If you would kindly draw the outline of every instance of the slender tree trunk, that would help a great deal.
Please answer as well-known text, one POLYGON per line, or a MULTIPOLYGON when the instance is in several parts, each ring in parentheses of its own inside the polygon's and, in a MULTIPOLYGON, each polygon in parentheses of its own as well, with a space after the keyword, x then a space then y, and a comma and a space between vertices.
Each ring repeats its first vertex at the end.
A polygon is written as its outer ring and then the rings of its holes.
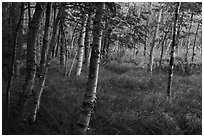
MULTIPOLYGON (((41 50, 42 44, 41 43, 42 39, 41 41, 41 36, 39 35, 43 34, 39 32, 37 35, 36 42, 35 40, 36 46, 36 65, 39 66, 40 66, 41 54, 41 50)), ((37 77, 39 72, 39 68, 38 66, 37 73, 37 77)))
POLYGON ((177 31, 177 37, 175 38, 177 38, 176 42, 177 42, 175 49, 175 53, 178 54, 179 52, 179 46, 181 42, 179 38, 180 32, 180 28, 181 30, 180 26, 177 31))
POLYGON ((34 86, 36 71, 36 56, 35 45, 35 41, 37 37, 37 30, 38 32, 40 22, 41 22, 44 10, 44 3, 37 3, 36 5, 36 9, 34 14, 33 17, 32 21, 30 22, 28 34, 27 55, 27 65, 26 67, 27 73, 24 86, 24 90, 21 96, 20 97, 19 101, 20 109, 20 116, 19 114, 20 120, 25 120, 24 117, 25 110, 27 106, 27 103, 29 99, 32 94, 32 91, 34 86))
MULTIPOLYGON (((64 18, 62 18, 60 20, 60 26, 59 24, 61 31, 61 40, 60 55, 60 63, 61 67, 63 67, 64 68, 66 64, 66 48, 65 50, 66 46, 66 42, 64 29, 64 25, 65 21, 64 18)), ((62 17, 64 16, 64 6, 62 6, 62 17)))
POLYGON ((176 48, 176 52, 178 55, 179 49, 179 45, 180 39, 179 41, 180 33, 182 30, 181 26, 182 24, 184 14, 183 12, 180 19, 180 23, 178 22, 177 36, 176 38, 177 38, 176 42, 177 40, 176 48))
POLYGON ((14 72, 15 65, 16 61, 17 43, 17 36, 18 30, 22 21, 23 14, 24 10, 24 4, 22 1, 21 6, 21 11, 19 19, 16 26, 15 25, 15 17, 13 17, 14 13, 14 9, 15 7, 14 3, 12 3, 11 12, 12 19, 11 23, 12 33, 13 34, 11 38, 11 42, 12 42, 13 49, 12 54, 13 52, 11 63, 11 68, 9 72, 9 79, 7 84, 6 99, 6 127, 8 132, 8 125, 10 114, 10 104, 11 100, 10 102, 11 87, 13 82, 14 72))
POLYGON ((71 40, 71 49, 73 49, 74 45, 74 40, 77 28, 78 24, 78 21, 74 28, 71 40))
POLYGON ((185 59, 185 72, 188 73, 189 73, 188 62, 188 55, 190 43, 190 35, 189 37, 192 26, 193 22, 193 13, 192 11, 191 16, 189 28, 189 34, 187 40, 186 50, 185 59))
POLYGON ((65 51, 66 49, 65 54, 65 67, 64 76, 67 76, 68 72, 69 56, 69 50, 68 45, 65 45, 65 51))
POLYGON ((31 19, 31 13, 30 2, 28 2, 28 25, 30 25, 31 19))
POLYGON ((63 24, 60 20, 61 23, 60 27, 61 31, 60 29, 61 34, 60 32, 61 36, 61 40, 60 49, 60 63, 61 67, 63 67, 64 69, 65 63, 65 44, 66 46, 65 40, 65 36, 63 28, 63 24))
POLYGON ((102 38, 101 51, 101 57, 103 57, 103 59, 106 53, 106 48, 105 48, 107 44, 107 40, 108 30, 107 32, 108 25, 109 25, 107 20, 105 20, 105 28, 102 38))
POLYGON ((83 61, 84 49, 84 44, 85 36, 86 26, 85 28, 86 24, 86 19, 87 21, 86 17, 83 17, 82 20, 81 30, 80 35, 79 41, 78 54, 77 61, 76 74, 78 77, 81 73, 83 61))
POLYGON ((42 76, 42 72, 45 66, 46 56, 48 49, 49 42, 48 44, 49 38, 50 24, 50 20, 52 8, 52 3, 48 2, 47 5, 46 14, 46 18, 44 31, 43 42, 41 54, 40 67, 39 71, 39 75, 40 77, 42 76))
MULTIPOLYGON (((54 3, 53 6, 53 20, 52 18, 53 25, 52 23, 53 27, 56 20, 56 16, 57 12, 56 3, 54 3)), ((57 45, 55 44, 52 50, 52 58, 56 57, 55 56, 55 52, 56 48, 57 45)))
POLYGON ((91 13, 89 13, 87 19, 88 17, 86 27, 85 42, 85 56, 84 65, 85 63, 88 67, 89 63, 89 55, 90 43, 90 39, 91 27, 90 29, 91 25, 91 13))
POLYGON ((43 92, 46 76, 50 63, 50 60, 52 56, 51 57, 52 51, 52 50, 56 42, 56 38, 57 30, 59 19, 61 15, 62 11, 62 5, 60 5, 60 10, 58 14, 58 16, 54 24, 53 33, 50 44, 47 55, 47 59, 45 63, 45 66, 43 70, 42 75, 39 81, 39 84, 37 86, 37 91, 35 99, 35 104, 30 120, 31 123, 34 123, 36 121, 38 110, 39 112, 40 104, 41 96, 43 92))
MULTIPOLYGON (((149 32, 145 31, 147 37, 145 37, 145 39, 144 50, 143 55, 146 56, 147 45, 148 41, 147 43, 148 39, 147 41, 148 33, 149 32)), ((149 18, 147 18, 146 25, 147 28, 149 25, 149 18)), ((151 1, 148 6, 148 9, 150 12, 151 8, 151 1)))
POLYGON ((159 29, 159 26, 161 18, 162 9, 161 9, 158 15, 157 27, 156 25, 155 29, 154 34, 150 47, 150 53, 149 62, 149 66, 148 70, 150 73, 150 75, 152 75, 153 65, 154 57, 153 53, 154 55, 154 51, 155 41, 156 40, 159 29))
POLYGON ((169 65, 169 75, 167 89, 167 96, 169 100, 171 97, 171 90, 172 84, 173 72, 174 58, 174 54, 176 43, 176 30, 178 19, 180 6, 181 4, 181 2, 177 2, 177 5, 175 9, 175 17, 173 31, 173 38, 171 46, 172 46, 171 51, 171 53, 169 65))
POLYGON ((192 57, 191 58, 193 64, 195 53, 196 41, 198 32, 200 25, 201 21, 199 21, 198 24, 196 31, 194 40, 193 49, 192 57))
MULTIPOLYGON (((62 18, 60 22, 61 24, 62 34, 64 46, 64 55, 65 53, 64 58, 64 64, 65 62, 64 68, 65 72, 64 70, 64 76, 67 76, 68 70, 68 66, 69 52, 68 46, 66 40, 65 32, 63 28, 64 24, 65 24, 65 20, 63 19, 62 18)), ((64 11, 63 9, 63 13, 64 15, 64 11)))
POLYGON ((89 74, 87 86, 84 96, 83 104, 81 110, 80 116, 78 121, 77 124, 77 130, 78 134, 86 134, 86 132, 88 128, 91 116, 92 111, 93 113, 94 104, 96 101, 96 92, 98 80, 99 67, 100 61, 101 43, 102 38, 102 34, 104 26, 103 17, 105 8, 105 4, 104 2, 102 3, 97 3, 97 9, 94 21, 93 34, 93 44, 91 56, 89 71, 89 74))
MULTIPOLYGON (((62 34, 64 38, 64 48, 65 48, 65 66, 64 69, 65 71, 64 71, 64 76, 67 76, 67 73, 68 73, 68 63, 69 63, 69 49, 67 43, 66 44, 65 33, 64 30, 62 30, 62 34)), ((63 25, 63 24, 60 24, 63 25)), ((62 22, 61 22, 62 23, 62 22)))
MULTIPOLYGON (((135 44, 134 53, 134 55, 137 55, 139 51, 138 48, 140 44, 140 42, 141 41, 137 40, 137 44, 135 44)), ((137 12, 137 17, 140 18, 141 11, 141 7, 139 5, 137 12)), ((136 5, 135 8, 137 8, 136 5)), ((137 23, 138 25, 140 24, 138 23, 137 23)), ((144 52, 143 53, 144 55, 144 52)))
POLYGON ((164 36, 161 46, 161 51, 159 64, 160 70, 162 67, 162 62, 164 49, 164 45, 167 35, 168 32, 163 32, 165 33, 164 36))
MULTIPOLYGON (((17 40, 18 42, 17 41, 16 57, 15 68, 14 73, 14 77, 18 78, 15 80, 19 81, 21 76, 20 72, 20 68, 21 70, 23 66, 24 65, 22 57, 22 53, 23 49, 22 51, 23 41, 22 37, 23 35, 23 20, 25 20, 24 17, 25 11, 24 9, 23 14, 21 18, 22 22, 21 20, 19 27, 17 40)), ((23 4, 24 6, 24 3, 23 4)))
POLYGON ((60 35, 61 37, 60 33, 60 29, 58 29, 58 37, 56 34, 57 39, 55 40, 57 40, 54 47, 56 48, 54 48, 55 50, 54 49, 55 54, 54 52, 55 56, 53 57, 58 57, 58 54, 60 46, 60 35))

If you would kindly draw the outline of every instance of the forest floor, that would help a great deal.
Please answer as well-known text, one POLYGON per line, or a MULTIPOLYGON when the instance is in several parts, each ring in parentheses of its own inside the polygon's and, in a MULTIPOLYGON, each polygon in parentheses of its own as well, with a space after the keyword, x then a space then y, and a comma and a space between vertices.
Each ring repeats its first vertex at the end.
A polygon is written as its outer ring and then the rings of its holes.
MULTIPOLYGON (((172 102, 170 105, 166 98, 166 92, 168 75, 167 72, 153 71, 153 76, 150 78, 145 69, 140 68, 132 63, 114 63, 100 67, 99 77, 99 81, 97 89, 97 101, 95 107, 95 111, 92 115, 90 126, 88 134, 99 135, 152 135, 191 134, 202 134, 202 77, 201 73, 187 76, 175 74, 173 78, 172 95, 172 102)), ((57 59, 53 59, 47 76, 45 88, 42 97, 40 110, 38 114, 38 118, 36 123, 32 125, 28 125, 16 126, 12 121, 10 124, 10 134, 38 134, 57 135, 72 134, 73 126, 78 119, 83 96, 86 88, 87 78, 87 69, 83 68, 81 76, 74 76, 74 71, 70 77, 65 77, 57 59)), ((21 90, 23 81, 21 80, 15 80, 12 90, 12 101, 14 105, 16 101, 18 93, 21 90)), ((5 97, 3 92, 3 120, 4 116, 5 97)), ((3 91, 5 90, 6 84, 3 80, 3 91)), ((14 111, 11 117, 15 118, 15 115, 14 111)))

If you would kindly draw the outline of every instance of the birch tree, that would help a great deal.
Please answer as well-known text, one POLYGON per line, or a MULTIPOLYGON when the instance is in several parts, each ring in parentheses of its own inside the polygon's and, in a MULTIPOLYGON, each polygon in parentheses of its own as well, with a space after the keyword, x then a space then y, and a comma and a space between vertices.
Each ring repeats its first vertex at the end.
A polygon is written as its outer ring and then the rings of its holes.
POLYGON ((45 66, 46 56, 48 48, 49 35, 50 31, 50 22, 51 18, 49 17, 51 17, 52 3, 47 3, 46 12, 46 19, 44 29, 43 43, 42 48, 40 64, 39 75, 40 76, 42 75, 42 71, 45 66))
POLYGON ((86 22, 87 18, 86 16, 88 15, 84 14, 83 14, 81 18, 82 18, 82 21, 80 33, 79 43, 77 59, 76 75, 79 76, 81 73, 83 61, 84 49, 85 32, 86 30, 86 22))
MULTIPOLYGON (((58 15, 56 20, 55 21, 53 31, 53 33, 50 44, 49 45, 48 53, 47 54, 47 58, 45 63, 45 67, 43 68, 42 75, 39 81, 39 84, 37 86, 37 90, 36 88, 37 92, 35 98, 35 103, 33 111, 32 109, 32 114, 30 118, 30 122, 33 123, 36 121, 38 111, 39 111, 40 106, 40 102, 44 87, 45 83, 46 76, 50 63, 51 56, 53 48, 56 43, 56 37, 57 29, 60 16, 61 18, 62 10, 62 6, 63 6, 61 3, 58 15)), ((49 43, 48 41, 47 45, 49 43)))
POLYGON ((66 56, 65 53, 66 52, 65 45, 66 47, 65 38, 65 34, 63 28, 63 23, 61 19, 60 24, 60 34, 59 35, 61 36, 60 41, 60 64, 62 68, 65 66, 66 57, 64 56, 66 56))
POLYGON ((154 55, 154 48, 156 39, 158 34, 160 21, 161 19, 162 10, 161 8, 158 14, 158 17, 157 24, 155 28, 152 41, 150 45, 150 52, 149 59, 149 63, 148 68, 149 66, 148 70, 150 73, 150 75, 152 75, 153 65, 154 57, 153 53, 154 55))
POLYGON ((190 33, 193 23, 193 17, 194 15, 192 11, 189 25, 189 31, 188 32, 189 34, 187 40, 186 47, 185 60, 185 72, 188 73, 189 73, 188 70, 189 72, 188 67, 188 57, 190 42, 190 35, 189 37, 190 33))
MULTIPOLYGON (((147 44, 148 39, 147 41, 148 33, 147 31, 145 32, 147 37, 145 37, 144 50, 143 55, 146 56, 146 51, 148 42, 147 44)), ((147 8, 149 9, 147 9, 150 13, 151 8, 151 2, 149 3, 147 8)), ((147 18, 146 23, 147 28, 149 25, 149 18, 147 18)))
POLYGON ((173 71, 174 59, 174 55, 176 43, 176 31, 177 23, 179 12, 180 7, 181 3, 179 2, 176 3, 175 13, 175 17, 173 31, 173 38, 171 46, 170 60, 169 65, 169 75, 168 79, 167 92, 167 98, 170 99, 171 99, 171 89, 172 85, 173 71))
POLYGON ((34 85, 36 73, 36 62, 35 41, 37 37, 37 32, 39 28, 39 25, 42 19, 43 14, 45 7, 44 9, 45 4, 43 3, 39 3, 39 1, 36 5, 35 12, 31 21, 29 25, 28 37, 27 42, 27 60, 26 69, 27 73, 25 81, 23 93, 21 95, 19 100, 20 110, 20 118, 21 120, 25 120, 24 116, 25 110, 26 107, 29 99, 32 94, 32 92, 34 85))
MULTIPOLYGON (((10 105, 11 87, 13 82, 14 74, 14 69, 16 61, 17 44, 17 35, 20 25, 22 21, 22 19, 24 12, 24 4, 22 1, 21 6, 21 10, 20 15, 16 26, 15 22, 17 21, 15 21, 16 17, 14 17, 15 13, 14 15, 15 3, 12 3, 12 6, 10 11, 11 15, 11 25, 12 33, 11 42, 13 49, 12 53, 11 68, 9 72, 9 79, 7 84, 6 99, 6 121, 7 121, 6 123, 8 124, 10 113, 10 105)), ((7 127, 8 129, 8 125, 6 125, 7 127)))
POLYGON ((195 54, 195 50, 197 37, 199 28, 202 21, 201 19, 198 23, 195 35, 194 40, 193 46, 193 50, 192 53, 193 51, 191 59, 191 60, 193 64, 195 54))
POLYGON ((92 112, 94 107, 94 103, 96 102, 96 92, 98 80, 99 66, 100 60, 101 44, 103 29, 102 29, 104 26, 103 17, 105 8, 105 4, 104 2, 102 3, 97 3, 96 6, 96 14, 93 23, 94 24, 93 29, 93 43, 90 61, 89 73, 87 86, 86 88, 80 115, 79 119, 77 122, 77 129, 76 131, 80 134, 86 134, 86 132, 88 129, 92 112))
POLYGON ((89 53, 90 49, 89 51, 90 47, 90 40, 91 26, 91 12, 88 13, 86 28, 85 41, 85 45, 84 43, 85 47, 84 51, 85 55, 84 64, 86 64, 88 67, 89 63, 89 53))

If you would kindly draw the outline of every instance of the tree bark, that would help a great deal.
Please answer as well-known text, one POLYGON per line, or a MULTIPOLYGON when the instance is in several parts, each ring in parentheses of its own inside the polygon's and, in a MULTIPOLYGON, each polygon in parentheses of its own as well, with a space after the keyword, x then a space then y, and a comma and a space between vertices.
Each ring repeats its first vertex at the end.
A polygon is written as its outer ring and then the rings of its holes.
POLYGON ((86 64, 88 67, 89 63, 89 53, 90 49, 89 51, 90 47, 90 39, 91 27, 90 29, 91 25, 91 13, 88 13, 86 28, 85 41, 85 45, 84 43, 85 47, 85 51, 84 49, 85 53, 85 57, 84 64, 86 64))
POLYGON ((171 55, 170 53, 171 57, 170 55, 169 70, 168 84, 167 87, 167 96, 169 100, 171 97, 171 90, 172 84, 173 72, 174 58, 174 54, 176 43, 176 30, 178 19, 179 11, 181 3, 182 2, 177 2, 176 5, 177 3, 175 10, 175 17, 173 31, 173 38, 171 46, 172 46, 171 49, 171 55))
POLYGON ((102 3, 97 3, 97 9, 95 17, 93 24, 94 24, 93 31, 93 44, 90 62, 89 73, 88 81, 87 86, 85 93, 80 115, 79 119, 77 123, 77 130, 76 130, 78 134, 86 134, 86 132, 88 129, 89 124, 91 116, 92 111, 93 113, 94 104, 96 101, 96 92, 98 80, 99 67, 100 59, 101 45, 102 35, 104 26, 103 17, 105 8, 105 4, 104 2, 102 3))
POLYGON ((58 37, 56 33, 56 35, 57 39, 56 37, 56 42, 54 48, 53 46, 54 49, 54 53, 55 51, 54 56, 54 57, 58 57, 58 54, 60 46, 60 35, 61 37, 60 33, 60 29, 58 29, 57 33, 58 31, 58 37))
POLYGON ((32 91, 34 86, 36 71, 36 60, 35 41, 37 37, 37 30, 38 32, 40 22, 41 22, 44 10, 44 3, 37 3, 36 5, 36 9, 34 14, 29 26, 27 46, 27 60, 26 69, 27 73, 25 81, 23 93, 21 95, 19 100, 20 110, 20 120, 25 120, 24 116, 25 110, 27 106, 27 103, 29 99, 32 94, 32 91))
POLYGON ((63 28, 64 22, 66 21, 62 20, 64 21, 61 20, 61 23, 62 35, 64 43, 64 53, 65 51, 64 60, 65 60, 64 63, 65 63, 64 68, 64 76, 67 76, 68 70, 68 66, 69 52, 68 46, 66 42, 65 32, 63 28))
POLYGON ((38 110, 39 112, 40 104, 41 96, 43 92, 46 76, 50 63, 50 60, 52 56, 51 53, 52 55, 52 50, 56 42, 56 38, 57 30, 59 19, 61 15, 62 11, 62 5, 60 5, 60 10, 57 16, 57 19, 56 19, 54 24, 53 33, 49 47, 47 55, 47 59, 45 63, 45 67, 43 68, 42 75, 39 81, 39 84, 37 86, 37 92, 35 98, 35 105, 33 111, 32 109, 32 114, 30 118, 30 122, 33 123, 36 121, 38 110))
POLYGON ((161 51, 159 65, 160 70, 162 67, 162 62, 164 49, 164 45, 167 35, 168 32, 163 32, 165 33, 164 36, 164 37, 161 44, 161 51))
POLYGON ((191 16, 189 28, 189 34, 187 40, 186 50, 185 57, 185 71, 188 75, 189 72, 188 65, 188 55, 190 43, 190 35, 189 37, 192 26, 193 22, 193 13, 192 11, 191 16))
POLYGON ((60 51, 60 63, 61 67, 63 67, 64 69, 65 63, 65 47, 66 45, 65 40, 65 36, 63 28, 63 24, 61 20, 60 23, 61 23, 60 28, 60 33, 61 31, 60 35, 61 33, 61 38, 60 51))
POLYGON ((30 25, 31 19, 31 13, 30 2, 28 2, 28 25, 30 25))
POLYGON ((197 27, 195 35, 193 47, 193 51, 191 59, 191 60, 193 64, 195 53, 196 41, 198 32, 200 25, 201 21, 199 21, 197 27))
MULTIPOLYGON (((148 43, 147 41, 148 33, 147 31, 145 32, 147 37, 145 37, 145 39, 144 50, 143 55, 146 56, 147 42, 148 43)), ((147 18, 146 25, 148 28, 149 24, 149 18, 147 18)), ((148 6, 148 9, 150 12, 151 8, 151 1, 148 6)))
MULTIPOLYGON (((52 18, 53 25, 53 27, 56 19, 57 9, 55 3, 53 5, 53 20, 52 18)), ((52 50, 52 56, 54 59, 55 55, 56 45, 55 44, 52 50)))
POLYGON ((24 4, 22 1, 21 5, 21 9, 20 16, 18 20, 17 25, 15 25, 15 19, 17 18, 13 17, 14 13, 14 8, 15 4, 13 3, 12 2, 11 13, 12 19, 11 24, 12 34, 11 41, 13 49, 12 53, 11 68, 9 72, 9 79, 7 84, 6 97, 6 128, 7 128, 6 130, 8 131, 8 125, 10 114, 10 102, 11 88, 13 81, 14 74, 14 70, 16 62, 17 43, 17 36, 18 30, 22 21, 22 19, 24 11, 24 4))
POLYGON ((182 27, 181 29, 183 19, 184 13, 182 13, 180 20, 180 24, 178 19, 178 26, 177 33, 177 37, 175 38, 177 38, 176 42, 177 40, 176 48, 176 52, 178 55, 179 51, 179 44, 180 40, 179 39, 181 30, 182 32, 182 27))
POLYGON ((49 42, 48 44, 49 38, 50 27, 50 23, 51 17, 50 19, 51 15, 52 7, 52 3, 48 2, 47 5, 46 14, 46 18, 44 31, 43 42, 41 54, 40 66, 39 73, 39 77, 43 76, 42 75, 42 72, 45 66, 46 56, 48 50, 49 42))
POLYGON ((78 24, 78 22, 77 22, 74 28, 71 40, 71 49, 73 49, 74 45, 74 40, 77 28, 78 24))
POLYGON ((155 29, 152 41, 150 47, 149 63, 149 67, 148 70, 150 73, 150 75, 152 75, 153 65, 154 57, 153 53, 154 55, 154 51, 155 41, 156 40, 159 29, 159 26, 161 18, 162 9, 161 9, 158 15, 157 27, 156 25, 155 29))
MULTIPOLYGON (((82 17, 82 23, 81 28, 79 41, 78 54, 77 61, 76 74, 78 77, 81 73, 83 61, 84 49, 84 44, 85 36, 86 26, 85 28, 86 24, 86 19, 87 21, 86 17, 82 17)), ((86 16, 85 14, 84 16, 86 16)))

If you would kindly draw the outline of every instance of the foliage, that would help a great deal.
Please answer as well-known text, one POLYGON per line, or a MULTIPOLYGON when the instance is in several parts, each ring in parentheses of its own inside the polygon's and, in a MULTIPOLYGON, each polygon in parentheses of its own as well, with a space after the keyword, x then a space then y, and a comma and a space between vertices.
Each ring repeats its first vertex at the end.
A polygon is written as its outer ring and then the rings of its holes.
MULTIPOLYGON (((202 3, 198 2, 181 2, 181 8, 178 19, 176 46, 176 50, 174 62, 174 71, 172 91, 172 104, 169 104, 166 98, 167 73, 169 68, 169 55, 172 39, 174 16, 175 2, 156 2, 150 3, 143 2, 139 3, 131 2, 106 2, 106 10, 103 11, 103 18, 105 25, 101 26, 103 30, 100 69, 98 80, 96 105, 93 112, 89 129, 87 134, 120 135, 134 134, 145 135, 187 134, 189 135, 202 134, 202 72, 202 3), (153 75, 151 76, 146 72, 149 56, 149 52, 151 41, 155 43, 153 69, 153 75), (195 56, 194 62, 186 64, 184 60, 187 45, 189 45, 189 54, 195 56), (155 29, 158 24, 158 14, 161 10, 161 19, 157 36, 153 41, 155 29), (164 51, 162 60, 160 57, 162 42, 164 51), (190 50, 195 47, 195 53, 190 50), (184 69, 189 68, 188 74, 184 69), (144 49, 147 54, 143 55, 144 49), (191 21, 192 25, 190 30, 191 21)), ((90 14, 90 32, 93 31, 93 19, 96 14, 98 2, 57 2, 53 3, 48 43, 52 44, 50 40, 54 33, 54 26, 56 26, 57 36, 55 46, 52 50, 53 57, 49 64, 49 70, 47 75, 39 111, 37 118, 37 122, 32 125, 27 123, 17 123, 16 119, 18 111, 18 98, 22 93, 24 86, 26 71, 26 65, 29 23, 32 19, 36 4, 35 2, 28 2, 24 3, 24 14, 21 26, 17 32, 17 58, 15 72, 20 71, 20 77, 15 76, 11 91, 11 114, 8 130, 6 133, 5 115, 6 83, 8 79, 8 72, 10 68, 10 59, 13 54, 12 49, 14 45, 11 43, 12 35, 15 30, 11 27, 16 25, 20 14, 21 3, 3 2, 2 7, 2 88, 2 112, 3 122, 2 126, 3 134, 49 134, 54 135, 74 134, 73 132, 79 115, 83 97, 87 84, 88 67, 82 67, 82 74, 77 78, 73 72, 69 77, 64 76, 64 67, 60 67, 59 51, 64 46, 66 49, 67 63, 65 67, 70 68, 76 51, 79 46, 80 32, 83 20, 90 14), (11 16, 11 10, 16 12, 11 16), (66 37, 62 41, 62 35, 66 37), (55 25, 58 20, 59 24, 55 25)), ((45 13, 40 23, 40 28, 36 31, 37 38, 35 44, 37 63, 38 67, 41 56, 42 47, 45 24, 45 13)), ((36 86, 40 82, 36 79, 32 95, 28 105, 32 107, 35 103, 33 99, 36 93, 36 86)), ((90 33, 90 45, 93 41, 93 34, 90 33)), ((191 60, 190 56, 186 59, 191 60)), ((76 69, 75 65, 72 69, 76 69)))

